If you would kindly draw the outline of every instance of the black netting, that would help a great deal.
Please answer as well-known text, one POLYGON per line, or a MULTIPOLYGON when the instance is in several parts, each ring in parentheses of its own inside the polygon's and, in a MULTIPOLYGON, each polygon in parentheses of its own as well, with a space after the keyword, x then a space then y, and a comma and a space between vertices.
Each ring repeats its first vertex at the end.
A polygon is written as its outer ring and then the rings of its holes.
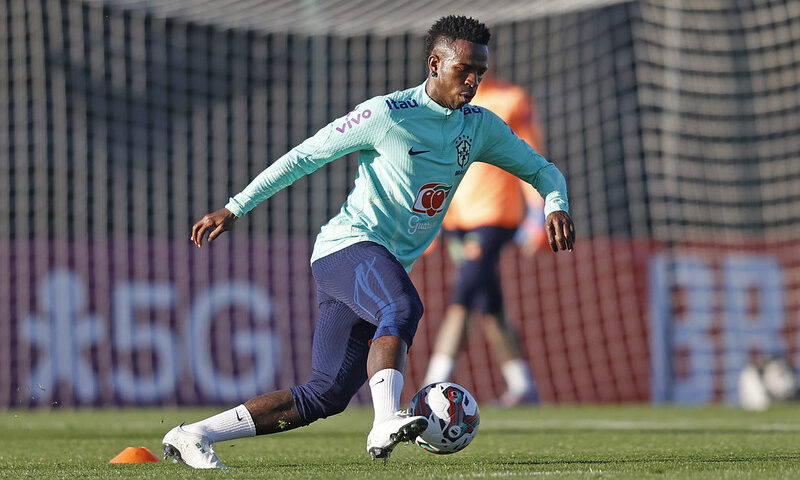
MULTIPOLYGON (((7 0, 0 3, 0 266, 8 273, 0 291, 0 407, 55 401, 76 404, 227 402, 306 379, 316 304, 307 261, 316 231, 339 209, 355 178, 356 156, 336 161, 294 184, 251 213, 225 241, 199 253, 189 247, 188 234, 195 219, 221 206, 269 163, 328 122, 369 97, 419 84, 426 78, 421 31, 414 22, 385 34, 368 28, 359 34, 287 28, 258 29, 249 23, 197 16, 197 7, 138 8, 135 1, 7 0), (210 351, 210 374, 198 373, 201 351, 210 351)), ((730 378, 754 350, 796 354, 797 260, 792 247, 797 238, 800 167, 800 9, 797 2, 723 0, 676 2, 603 2, 493 25, 496 74, 520 85, 534 97, 545 134, 545 153, 566 175, 581 247, 573 257, 523 259, 516 250, 505 254, 502 266, 510 315, 516 319, 545 401, 607 401, 685 398, 669 392, 696 374, 712 384, 705 399, 729 399, 734 390, 730 378), (750 331, 769 314, 781 316, 775 325, 750 331), (743 305, 725 300, 738 292, 754 297, 743 305), (695 310, 706 315, 696 328, 686 321, 695 310), (707 367, 693 367, 692 354, 710 358, 707 367), (759 261, 755 271, 740 265, 747 254, 759 261), (771 310, 763 307, 776 290, 781 304, 771 310), (747 334, 780 331, 751 344, 747 334), (726 334, 735 317, 745 322, 726 334), (734 273, 766 270, 767 276, 734 273)), ((410 369, 411 387, 421 371, 446 298, 451 266, 440 252, 422 260, 412 275, 428 306, 410 369)), ((471 340, 468 373, 457 379, 486 398, 503 388, 493 361, 480 355, 483 340, 471 340)), ((268 2, 254 10, 265 15, 268 2)))

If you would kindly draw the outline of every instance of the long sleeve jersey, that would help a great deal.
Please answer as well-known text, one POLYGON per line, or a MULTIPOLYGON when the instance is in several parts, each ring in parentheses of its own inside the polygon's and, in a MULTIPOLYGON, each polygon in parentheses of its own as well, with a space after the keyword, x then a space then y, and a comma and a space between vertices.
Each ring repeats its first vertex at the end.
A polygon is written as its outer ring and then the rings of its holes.
POLYGON ((569 211, 565 179, 556 167, 523 141, 498 117, 488 110, 468 104, 456 110, 441 106, 427 95, 424 83, 417 87, 369 99, 342 117, 335 120, 277 160, 262 172, 241 192, 230 199, 225 207, 238 217, 303 176, 338 158, 355 151, 359 151, 358 170, 354 185, 339 213, 323 226, 315 242, 311 262, 361 241, 371 241, 386 247, 408 271, 435 237, 454 192, 470 165, 477 160, 490 163, 511 173, 533 185, 545 201, 544 214, 559 210, 569 211))
MULTIPOLYGON (((488 163, 480 162, 471 166, 461 182, 450 204, 442 225, 445 229, 466 231, 485 226, 495 226, 509 228, 518 228, 525 218, 529 208, 537 218, 537 224, 544 224, 542 200, 533 187, 514 176, 488 163)), ((534 105, 527 93, 520 87, 503 81, 492 76, 485 77, 470 104, 486 108, 504 120, 519 137, 535 149, 540 152, 542 133, 534 116, 534 105)))

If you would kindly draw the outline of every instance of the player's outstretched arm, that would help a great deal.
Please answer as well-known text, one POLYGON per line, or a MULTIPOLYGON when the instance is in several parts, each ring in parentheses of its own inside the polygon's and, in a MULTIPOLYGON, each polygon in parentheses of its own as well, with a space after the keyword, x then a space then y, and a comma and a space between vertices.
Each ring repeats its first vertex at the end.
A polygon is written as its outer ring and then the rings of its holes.
POLYGON ((223 208, 214 212, 207 214, 201 219, 195 223, 192 229, 191 241, 201 248, 204 236, 208 233, 208 241, 211 242, 223 232, 231 230, 237 218, 228 208, 223 208))
POLYGON ((550 246, 553 252, 558 252, 559 250, 572 251, 575 238, 575 229, 570 215, 566 211, 560 210, 550 212, 545 221, 545 228, 550 246))

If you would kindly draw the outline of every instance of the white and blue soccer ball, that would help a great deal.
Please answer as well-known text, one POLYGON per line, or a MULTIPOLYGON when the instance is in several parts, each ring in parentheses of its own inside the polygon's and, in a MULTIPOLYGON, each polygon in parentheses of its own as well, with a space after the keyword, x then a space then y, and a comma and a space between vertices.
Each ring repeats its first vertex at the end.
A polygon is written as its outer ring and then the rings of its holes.
POLYGON ((474 438, 477 433, 480 421, 479 407, 473 396, 462 386, 449 382, 438 382, 426 386, 416 393, 409 404, 409 414, 417 416, 424 416, 428 421, 428 427, 415 439, 415 443, 428 452, 439 454, 449 454, 457 452, 465 448, 474 438))

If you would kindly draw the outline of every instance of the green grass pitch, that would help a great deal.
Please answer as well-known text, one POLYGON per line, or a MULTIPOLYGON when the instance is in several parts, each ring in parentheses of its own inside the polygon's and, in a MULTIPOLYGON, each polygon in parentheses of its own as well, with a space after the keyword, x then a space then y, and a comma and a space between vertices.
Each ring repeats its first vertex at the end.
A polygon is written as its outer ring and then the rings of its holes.
POLYGON ((696 408, 636 406, 546 406, 505 410, 483 407, 479 433, 473 443, 459 454, 434 456, 413 445, 398 445, 388 464, 371 461, 365 450, 365 439, 372 419, 372 408, 352 407, 339 415, 290 432, 221 443, 215 446, 220 459, 235 469, 220 471, 195 471, 183 465, 164 462, 149 464, 107 464, 110 459, 127 446, 145 446, 161 457, 160 439, 169 428, 183 421, 194 421, 222 409, 183 409, 57 410, 47 411, 7 410, 0 413, 0 478, 73 479, 140 479, 329 479, 472 479, 519 478, 594 479, 615 478, 800 479, 800 406, 783 405, 761 413, 751 413, 720 406, 696 408))

